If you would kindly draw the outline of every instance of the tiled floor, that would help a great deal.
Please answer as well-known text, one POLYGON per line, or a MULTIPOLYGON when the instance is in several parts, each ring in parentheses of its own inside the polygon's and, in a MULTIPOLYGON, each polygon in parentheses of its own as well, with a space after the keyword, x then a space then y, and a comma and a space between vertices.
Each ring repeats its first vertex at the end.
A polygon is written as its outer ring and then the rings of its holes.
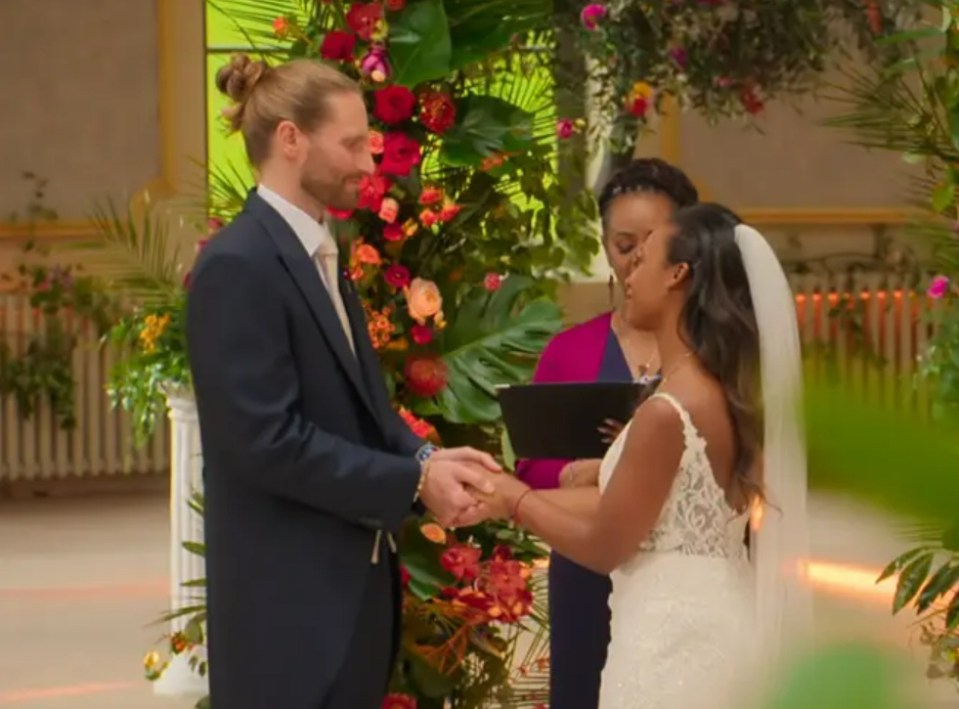
MULTIPOLYGON (((163 628, 149 625, 166 606, 168 542, 167 537, 167 502, 162 495, 139 493, 8 501, 0 501, 0 707, 35 709, 187 709, 192 702, 153 696, 151 685, 142 679, 141 659, 163 628)), ((820 638, 873 638, 882 643, 903 648, 909 647, 909 619, 889 617, 889 587, 873 587, 875 572, 904 546, 894 524, 864 509, 833 499, 817 499, 813 505, 817 588, 817 633, 820 638)), ((942 686, 943 706, 959 705, 959 696, 942 686)))

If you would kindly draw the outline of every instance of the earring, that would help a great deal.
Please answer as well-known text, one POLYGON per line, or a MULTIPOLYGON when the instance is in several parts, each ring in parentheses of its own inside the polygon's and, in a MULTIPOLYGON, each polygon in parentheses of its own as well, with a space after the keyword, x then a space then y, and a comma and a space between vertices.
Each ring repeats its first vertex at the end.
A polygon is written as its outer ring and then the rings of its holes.
POLYGON ((608 281, 608 295, 610 306, 614 305, 615 301, 615 280, 613 275, 611 274, 608 281))

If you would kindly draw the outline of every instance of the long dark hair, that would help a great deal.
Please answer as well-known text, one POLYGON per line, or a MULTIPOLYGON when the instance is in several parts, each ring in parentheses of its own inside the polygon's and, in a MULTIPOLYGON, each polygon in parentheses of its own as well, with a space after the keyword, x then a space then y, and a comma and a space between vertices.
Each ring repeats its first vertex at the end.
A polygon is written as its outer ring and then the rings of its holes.
POLYGON ((747 275, 735 237, 735 227, 742 221, 735 213, 723 206, 705 203, 678 210, 674 218, 678 230, 669 243, 666 259, 673 264, 687 263, 691 272, 688 296, 681 315, 681 325, 692 349, 708 371, 721 383, 735 430, 736 446, 734 482, 748 501, 762 496, 760 457, 763 443, 763 423, 759 337, 747 275))

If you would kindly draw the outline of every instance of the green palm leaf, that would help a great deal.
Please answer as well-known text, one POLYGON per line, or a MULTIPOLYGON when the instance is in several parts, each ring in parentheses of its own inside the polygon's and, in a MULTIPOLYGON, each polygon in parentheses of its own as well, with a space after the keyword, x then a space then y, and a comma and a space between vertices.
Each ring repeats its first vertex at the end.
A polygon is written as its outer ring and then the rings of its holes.
POLYGON ((308 24, 315 18, 319 4, 313 0, 207 0, 207 7, 218 16, 228 21, 247 44, 264 54, 272 54, 278 52, 287 53, 287 45, 279 43, 273 28, 273 21, 280 16, 294 20, 297 25, 302 27, 308 24))
POLYGON ((496 421, 501 417, 495 389, 500 385, 523 383, 530 379, 536 359, 548 340, 562 325, 561 311, 553 302, 542 297, 526 302, 525 297, 532 285, 532 280, 512 275, 504 281, 500 289, 491 294, 477 287, 463 299, 454 321, 444 333, 443 358, 449 370, 447 386, 437 398, 435 403, 445 418, 454 423, 478 423, 496 421))
POLYGON ((179 289, 182 280, 180 252, 171 239, 165 215, 157 215, 154 203, 147 201, 141 212, 132 206, 120 208, 112 201, 108 200, 94 207, 91 218, 96 227, 97 235, 94 240, 71 244, 69 248, 83 249, 87 252, 84 263, 87 270, 143 302, 151 302, 169 297, 179 289))

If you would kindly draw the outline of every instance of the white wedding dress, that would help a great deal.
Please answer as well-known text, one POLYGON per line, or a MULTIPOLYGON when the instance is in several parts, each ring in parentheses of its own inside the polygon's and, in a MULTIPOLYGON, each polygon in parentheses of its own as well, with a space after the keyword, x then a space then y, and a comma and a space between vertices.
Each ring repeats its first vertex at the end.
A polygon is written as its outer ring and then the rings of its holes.
MULTIPOLYGON (((738 704, 737 697, 756 651, 754 581, 744 542, 748 514, 739 514, 729 506, 706 457, 706 444, 684 407, 671 395, 660 393, 652 395, 670 403, 682 420, 685 444, 676 479, 656 525, 633 557, 612 572, 611 640, 601 686, 600 709, 720 709, 738 704)), ((605 489, 622 453, 628 425, 610 447, 601 465, 600 490, 605 489)))

